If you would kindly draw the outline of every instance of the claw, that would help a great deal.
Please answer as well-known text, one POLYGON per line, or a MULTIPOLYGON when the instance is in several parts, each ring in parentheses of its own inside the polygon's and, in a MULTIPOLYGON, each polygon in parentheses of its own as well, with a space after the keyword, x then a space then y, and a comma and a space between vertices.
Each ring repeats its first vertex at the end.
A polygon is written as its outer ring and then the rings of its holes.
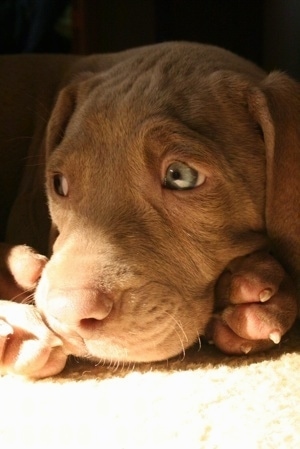
POLYGON ((272 294, 273 294, 271 289, 269 288, 265 288, 267 289, 262 290, 259 296, 259 298, 260 302, 264 302, 263 303, 269 300, 272 296, 272 294))
POLYGON ((275 343, 275 344, 279 344, 279 343, 281 340, 281 335, 279 331, 276 330, 272 332, 269 335, 269 339, 275 343))
POLYGON ((251 351, 252 347, 251 345, 244 344, 240 346, 241 351, 245 354, 247 354, 251 351))

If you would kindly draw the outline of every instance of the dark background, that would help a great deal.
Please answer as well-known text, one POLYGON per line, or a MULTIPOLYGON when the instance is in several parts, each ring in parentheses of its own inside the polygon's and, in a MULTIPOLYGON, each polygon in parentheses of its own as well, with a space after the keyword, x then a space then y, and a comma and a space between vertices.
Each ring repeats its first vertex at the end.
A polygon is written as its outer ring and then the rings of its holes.
POLYGON ((75 53, 86 54, 98 52, 109 52, 122 50, 127 48, 169 40, 189 40, 214 44, 224 47, 252 60, 268 70, 281 69, 300 79, 300 0, 295 0, 0 0, 0 53, 38 52, 75 53))

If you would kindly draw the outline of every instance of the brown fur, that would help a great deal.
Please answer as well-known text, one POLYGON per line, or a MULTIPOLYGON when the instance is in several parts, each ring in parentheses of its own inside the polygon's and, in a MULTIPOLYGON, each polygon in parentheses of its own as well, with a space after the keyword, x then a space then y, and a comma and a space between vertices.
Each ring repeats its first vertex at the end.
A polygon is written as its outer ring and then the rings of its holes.
MULTIPOLYGON (((53 253, 44 270, 35 295, 37 305, 48 324, 62 339, 64 352, 103 359, 129 361, 150 361, 171 357, 194 343, 204 332, 213 312, 215 282, 232 260, 265 248, 270 244, 267 231, 283 265, 295 276, 300 274, 299 229, 299 173, 300 159, 298 131, 293 123, 299 115, 299 86, 285 75, 273 74, 268 77, 252 64, 221 49, 197 44, 172 43, 134 50, 114 55, 59 59, 52 80, 55 87, 37 113, 42 120, 28 150, 14 149, 24 162, 23 178, 17 195, 17 186, 11 181, 17 177, 17 171, 5 184, 5 204, 0 207, 9 212, 6 239, 10 244, 28 244, 43 252, 49 227, 44 206, 42 170, 46 153, 46 188, 52 225, 53 253), (172 190, 162 187, 167 166, 179 159, 207 177, 204 184, 191 190, 172 190), (68 72, 50 118, 44 139, 44 130, 54 91, 67 67, 68 72), (54 187, 55 174, 63 174, 68 182, 68 197, 58 195, 54 187), (283 102, 293 109, 282 114, 283 102)), ((1 139, 7 143, 14 134, 23 137, 34 130, 24 123, 24 129, 13 130, 1 139)), ((11 57, 5 77, 21 60, 11 57)), ((292 325, 294 314, 294 307, 283 329, 292 325)), ((52 68, 52 59, 45 56, 45 65, 52 68)), ((4 173, 10 166, 10 161, 4 160, 4 173)))

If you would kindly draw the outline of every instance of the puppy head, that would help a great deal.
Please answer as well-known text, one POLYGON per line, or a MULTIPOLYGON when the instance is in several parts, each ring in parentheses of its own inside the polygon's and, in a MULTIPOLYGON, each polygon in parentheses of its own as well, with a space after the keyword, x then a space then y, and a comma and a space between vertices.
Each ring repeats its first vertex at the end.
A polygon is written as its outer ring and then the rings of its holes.
POLYGON ((36 302, 51 327, 66 341, 66 345, 73 354, 111 360, 146 361, 165 359, 179 353, 195 342, 204 331, 213 310, 213 290, 216 279, 231 260, 260 248, 265 244, 264 223, 265 156, 263 139, 248 109, 247 96, 249 81, 230 71, 216 71, 196 63, 198 54, 194 47, 183 47, 177 52, 164 51, 158 56, 157 51, 130 59, 100 74, 88 75, 86 79, 65 88, 60 94, 48 128, 47 190, 51 217, 58 235, 53 247, 53 254, 44 272, 36 293, 36 302))

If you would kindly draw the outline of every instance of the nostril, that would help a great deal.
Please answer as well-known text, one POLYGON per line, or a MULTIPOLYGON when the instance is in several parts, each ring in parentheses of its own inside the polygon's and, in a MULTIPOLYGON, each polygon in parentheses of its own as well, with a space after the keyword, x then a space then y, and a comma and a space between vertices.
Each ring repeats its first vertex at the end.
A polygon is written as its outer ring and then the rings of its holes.
POLYGON ((86 318, 81 320, 79 325, 82 330, 87 330, 91 331, 97 329, 98 329, 101 324, 102 320, 99 320, 95 318, 86 318))
POLYGON ((81 315, 80 317, 80 321, 91 325, 103 320, 110 314, 113 306, 113 301, 109 298, 105 296, 100 297, 95 303, 91 300, 84 304, 80 311, 81 315))
POLYGON ((95 327, 110 314, 113 307, 113 299, 99 290, 93 289, 80 289, 60 290, 52 290, 48 297, 47 311, 49 315, 53 316, 56 320, 63 324, 73 327, 81 327, 84 329, 90 330, 95 327))

